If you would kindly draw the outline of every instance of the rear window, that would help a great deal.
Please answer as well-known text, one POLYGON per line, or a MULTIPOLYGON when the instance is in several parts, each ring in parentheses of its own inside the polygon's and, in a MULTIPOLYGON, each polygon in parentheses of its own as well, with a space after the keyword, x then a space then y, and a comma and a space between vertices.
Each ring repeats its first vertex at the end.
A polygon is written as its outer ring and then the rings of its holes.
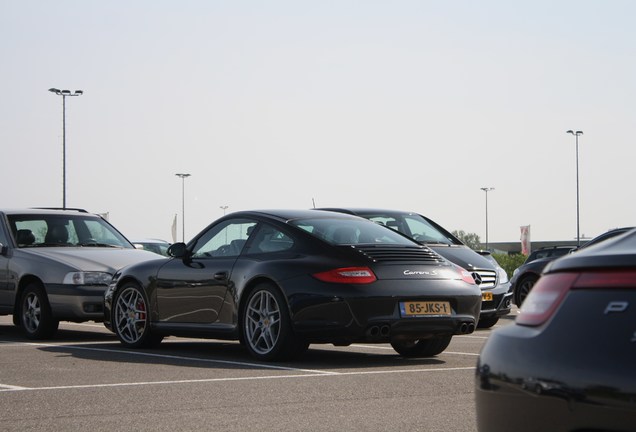
POLYGON ((568 254, 572 248, 557 248, 551 249, 539 250, 531 253, 526 262, 530 262, 538 259, 545 258, 559 257, 568 254))

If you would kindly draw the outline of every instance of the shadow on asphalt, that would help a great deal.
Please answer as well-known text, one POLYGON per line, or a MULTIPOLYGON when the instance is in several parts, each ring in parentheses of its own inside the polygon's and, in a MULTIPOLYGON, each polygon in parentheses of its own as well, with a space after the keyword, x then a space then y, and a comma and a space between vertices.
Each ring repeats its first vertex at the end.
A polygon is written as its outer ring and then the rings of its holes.
POLYGON ((19 342, 41 344, 41 350, 81 359, 105 362, 194 367, 204 368, 251 369, 271 370, 271 366, 287 368, 341 369, 374 368, 404 366, 429 366, 442 365, 447 362, 436 357, 428 358, 402 358, 386 344, 387 349, 376 353, 363 352, 364 348, 335 348, 331 345, 313 344, 304 354, 294 361, 282 362, 260 362, 249 355, 246 349, 237 342, 201 339, 167 338, 157 347, 152 349, 129 349, 121 345, 114 334, 102 331, 59 329, 53 339, 36 341, 25 338, 18 327, 8 324, 0 325, 0 343, 12 343, 19 342))
MULTIPOLYGON (((66 328, 60 328, 56 333, 54 338, 49 340, 48 342, 62 343, 66 342, 109 341, 117 341, 116 336, 112 333, 104 331, 99 331, 102 329, 96 329, 95 331, 91 331, 89 326, 85 326, 82 330, 73 330, 66 328)), ((24 336, 20 328, 11 324, 2 324, 0 327, 0 342, 41 342, 45 343, 48 341, 34 341, 29 339, 24 336)))
POLYGON ((311 345, 308 351, 294 361, 282 362, 261 362, 251 357, 245 348, 237 342, 229 342, 214 340, 193 342, 176 339, 166 339, 155 349, 129 349, 122 346, 118 341, 108 344, 101 343, 93 345, 84 343, 80 346, 73 346, 73 341, 64 346, 44 346, 38 349, 49 352, 53 352, 88 360, 94 360, 102 362, 127 363, 188 367, 238 369, 258 369, 269 370, 273 367, 315 369, 374 368, 404 366, 427 366, 444 365, 445 361, 435 357, 429 358, 403 358, 390 349, 385 353, 370 353, 332 349, 321 349, 321 345, 311 345))
MULTIPOLYGON (((295 368, 332 369, 347 368, 351 369, 405 366, 419 366, 423 367, 443 365, 447 362, 437 357, 425 358, 402 358, 388 344, 384 344, 385 349, 370 353, 359 347, 336 348, 329 344, 314 344, 297 360, 285 362, 260 362, 249 355, 246 349, 236 341, 227 341, 168 337, 158 347, 151 349, 129 349, 120 344, 116 336, 105 329, 92 331, 88 325, 80 330, 60 328, 52 340, 33 341, 24 337, 19 328, 8 323, 0 325, 0 342, 29 342, 55 345, 41 346, 42 351, 54 352, 83 359, 103 362, 145 364, 207 368, 248 369, 263 369, 271 370, 271 366, 295 368)), ((515 320, 516 312, 501 318, 507 320, 515 320)), ((492 329, 478 329, 475 334, 488 332, 492 329)))

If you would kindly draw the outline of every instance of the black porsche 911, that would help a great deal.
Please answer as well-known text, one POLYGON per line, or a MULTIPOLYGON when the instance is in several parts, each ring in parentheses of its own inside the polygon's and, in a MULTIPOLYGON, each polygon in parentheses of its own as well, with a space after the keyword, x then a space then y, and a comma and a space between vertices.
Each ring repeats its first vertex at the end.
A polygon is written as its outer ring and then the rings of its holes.
POLYGON ((490 336, 480 354, 476 371, 476 409, 478 429, 483 432, 570 431, 636 431, 636 229, 550 262, 526 298, 514 324, 495 330, 490 336))
POLYGON ((453 335, 473 332, 480 312, 481 293, 468 272, 443 258, 428 248, 365 219, 349 215, 308 210, 239 211, 225 216, 211 224, 187 244, 177 243, 170 247, 171 258, 162 258, 126 267, 115 275, 104 297, 105 325, 114 332, 125 346, 133 348, 157 344, 167 335, 204 337, 240 341, 254 357, 266 361, 290 359, 304 352, 312 342, 345 345, 357 342, 388 343, 402 356, 433 356, 445 351, 453 335))

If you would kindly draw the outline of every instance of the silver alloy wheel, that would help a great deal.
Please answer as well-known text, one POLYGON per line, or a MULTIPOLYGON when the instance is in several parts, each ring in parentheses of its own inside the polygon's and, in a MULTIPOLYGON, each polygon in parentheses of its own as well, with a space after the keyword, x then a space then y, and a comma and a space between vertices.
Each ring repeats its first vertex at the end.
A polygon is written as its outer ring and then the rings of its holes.
POLYGON ((259 354, 268 354, 276 345, 280 336, 281 326, 281 313, 280 308, 274 296, 266 290, 262 290, 251 297, 247 306, 247 310, 245 316, 245 329, 246 341, 255 352, 259 354))
POLYGON ((114 313, 114 324, 121 339, 126 343, 133 344, 138 342, 143 336, 146 330, 147 320, 147 306, 142 294, 136 287, 129 287, 124 289, 117 298, 114 313))
POLYGON ((42 318, 41 303, 39 298, 36 293, 32 292, 27 294, 24 300, 24 309, 22 313, 23 323, 26 329, 29 333, 33 333, 37 331, 39 327, 42 318))

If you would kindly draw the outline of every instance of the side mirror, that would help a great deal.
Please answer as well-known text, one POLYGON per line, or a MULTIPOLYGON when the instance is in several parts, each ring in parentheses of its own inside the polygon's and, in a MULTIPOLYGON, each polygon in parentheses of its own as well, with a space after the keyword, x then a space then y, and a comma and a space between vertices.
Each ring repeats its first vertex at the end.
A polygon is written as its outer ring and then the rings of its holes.
POLYGON ((168 255, 172 257, 179 258, 183 258, 187 256, 188 252, 187 248, 185 243, 179 242, 180 243, 175 243, 170 246, 167 251, 168 255))
POLYGON ((5 256, 7 254, 8 250, 7 246, 3 245, 5 244, 0 243, 0 256, 5 256))

